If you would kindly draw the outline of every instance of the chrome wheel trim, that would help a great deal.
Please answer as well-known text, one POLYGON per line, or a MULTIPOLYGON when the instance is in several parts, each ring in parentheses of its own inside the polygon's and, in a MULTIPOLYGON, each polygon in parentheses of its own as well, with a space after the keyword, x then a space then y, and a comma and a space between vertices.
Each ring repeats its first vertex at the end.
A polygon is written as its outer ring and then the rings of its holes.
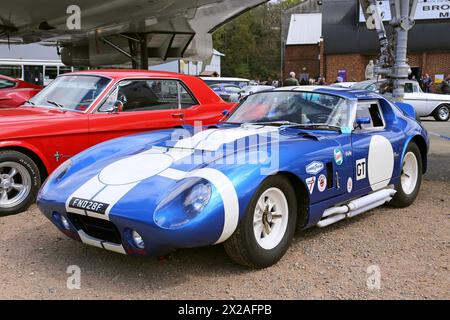
POLYGON ((418 172, 419 168, 417 159, 416 155, 412 152, 408 152, 405 156, 403 163, 403 167, 401 177, 401 185, 404 193, 408 195, 413 193, 417 185, 419 173, 418 172))
POLYGON ((8 209, 19 205, 27 198, 30 193, 32 184, 32 179, 30 174, 24 166, 16 162, 4 162, 0 164, 0 209, 8 209))
POLYGON ((438 109, 438 115, 441 120, 445 120, 448 119, 450 112, 449 107, 445 106, 443 106, 438 109))
POLYGON ((283 192, 277 188, 270 188, 263 193, 258 200, 254 211, 253 228, 255 238, 260 247, 266 250, 271 250, 278 246, 281 242, 287 230, 289 215, 289 208, 287 200, 283 192))

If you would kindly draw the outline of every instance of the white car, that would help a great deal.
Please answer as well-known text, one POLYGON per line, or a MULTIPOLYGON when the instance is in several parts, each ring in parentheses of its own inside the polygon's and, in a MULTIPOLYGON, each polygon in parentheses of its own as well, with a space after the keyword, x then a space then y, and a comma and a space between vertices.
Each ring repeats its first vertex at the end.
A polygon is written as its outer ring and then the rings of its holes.
MULTIPOLYGON (((412 105, 415 109, 418 116, 421 117, 433 116, 438 121, 448 121, 450 117, 450 95, 427 93, 423 92, 417 81, 409 80, 405 86, 405 91, 404 102, 412 105)), ((379 92, 380 87, 385 83, 385 80, 378 81, 372 80, 360 82, 350 87, 353 89, 369 90, 379 92)))
POLYGON ((336 83, 329 85, 332 87, 336 87, 349 88, 356 84, 358 82, 340 82, 336 83))
POLYGON ((275 87, 274 86, 264 85, 250 85, 243 87, 241 93, 241 98, 245 97, 251 94, 262 91, 266 91, 275 89, 275 87))

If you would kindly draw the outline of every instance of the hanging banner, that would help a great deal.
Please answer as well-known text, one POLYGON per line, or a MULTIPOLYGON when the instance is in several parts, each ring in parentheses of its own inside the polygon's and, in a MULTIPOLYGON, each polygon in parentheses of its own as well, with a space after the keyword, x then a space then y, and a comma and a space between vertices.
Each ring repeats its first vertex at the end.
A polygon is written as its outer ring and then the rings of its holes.
MULTIPOLYGON (((419 0, 415 16, 415 20, 437 20, 450 19, 450 0, 419 0)), ((391 19, 389 0, 381 0, 376 2, 378 3, 383 21, 390 21, 391 19)), ((361 6, 360 9, 359 22, 363 23, 366 21, 361 6)))

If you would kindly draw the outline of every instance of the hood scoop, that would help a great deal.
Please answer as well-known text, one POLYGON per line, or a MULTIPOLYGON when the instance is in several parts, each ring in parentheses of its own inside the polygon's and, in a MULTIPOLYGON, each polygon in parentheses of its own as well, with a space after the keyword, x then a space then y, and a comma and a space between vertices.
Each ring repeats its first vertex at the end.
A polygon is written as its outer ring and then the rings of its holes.
POLYGON ((324 139, 323 136, 321 136, 309 133, 310 132, 302 132, 298 133, 298 135, 305 139, 313 140, 318 141, 320 141, 324 139))

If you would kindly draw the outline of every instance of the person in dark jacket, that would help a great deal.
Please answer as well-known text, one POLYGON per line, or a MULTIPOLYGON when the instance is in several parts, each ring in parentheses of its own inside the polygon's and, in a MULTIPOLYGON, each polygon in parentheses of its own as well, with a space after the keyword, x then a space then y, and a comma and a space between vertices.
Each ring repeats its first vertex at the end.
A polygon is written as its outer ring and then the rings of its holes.
POLYGON ((298 80, 296 78, 296 74, 294 72, 290 72, 289 76, 284 82, 284 86, 298 86, 300 85, 298 80))
POLYGON ((429 93, 431 92, 431 87, 433 82, 431 76, 430 78, 429 74, 425 74, 425 75, 422 79, 421 84, 422 82, 422 88, 424 92, 429 93))
POLYGON ((448 75, 446 79, 441 83, 440 88, 443 94, 450 94, 450 75, 448 75))

